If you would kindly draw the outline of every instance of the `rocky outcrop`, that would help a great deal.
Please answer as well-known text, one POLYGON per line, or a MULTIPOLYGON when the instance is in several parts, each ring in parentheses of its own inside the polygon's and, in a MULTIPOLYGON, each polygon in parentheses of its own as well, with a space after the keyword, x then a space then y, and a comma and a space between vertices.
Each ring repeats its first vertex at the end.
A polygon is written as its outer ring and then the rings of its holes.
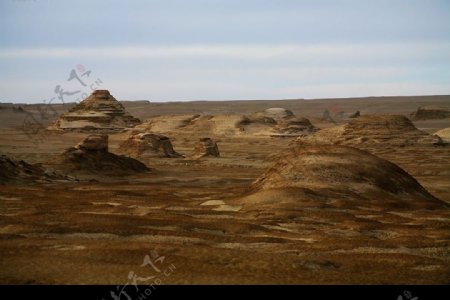
POLYGON ((268 135, 275 136, 279 135, 300 136, 306 135, 314 132, 318 130, 317 128, 313 126, 309 120, 305 118, 300 118, 295 116, 292 111, 282 108, 270 108, 263 111, 244 116, 236 123, 236 127, 240 129, 241 132, 246 133, 253 133, 259 135, 268 135))
POLYGON ((216 142, 210 138, 201 138, 196 144, 194 150, 194 152, 192 156, 195 158, 200 158, 209 156, 218 157, 220 156, 219 150, 216 142))
POLYGON ((200 138, 206 136, 226 136, 228 137, 240 134, 239 130, 235 127, 235 123, 243 117, 239 115, 196 115, 167 115, 150 118, 142 124, 135 127, 135 130, 142 132, 151 132, 171 136, 180 134, 194 138, 200 138))
POLYGON ((65 170, 94 172, 111 171, 119 173, 126 172, 144 172, 150 170, 146 165, 135 159, 128 157, 115 155, 115 154, 108 152, 108 136, 105 134, 94 134, 87 137, 77 145, 66 150, 57 158, 49 163, 52 164, 57 168, 65 170))
POLYGON ((418 108, 416 112, 411 113, 411 118, 416 121, 420 120, 441 119, 450 118, 450 109, 449 107, 437 106, 423 106, 418 108))
POLYGON ((442 140, 442 142, 446 143, 450 143, 450 126, 449 128, 445 128, 438 131, 433 134, 443 139, 442 140))
POLYGON ((86 138, 75 147, 76 148, 81 151, 100 151, 107 152, 108 150, 108 135, 104 134, 101 135, 99 134, 95 135, 91 135, 86 138))
POLYGON ((278 121, 295 117, 293 112, 287 109, 283 108, 270 108, 266 109, 261 112, 254 114, 257 115, 261 115, 270 118, 275 119, 273 120, 278 121))
POLYGON ((173 148, 171 141, 167 136, 150 133, 139 133, 131 136, 119 146, 119 152, 128 155, 132 157, 156 157, 179 158, 184 156, 176 152, 173 148))
POLYGON ((298 141, 305 143, 334 144, 349 145, 358 147, 366 145, 385 147, 388 145, 395 146, 404 146, 416 144, 426 144, 431 145, 439 141, 439 138, 417 129, 409 119, 401 115, 364 115, 357 118, 353 119, 347 124, 321 130, 315 134, 299 138, 298 141))
POLYGON ((61 115, 57 121, 48 128, 66 130, 85 131, 118 130, 135 126, 141 123, 140 120, 130 115, 125 109, 123 105, 112 96, 108 90, 96 90, 87 98, 71 109, 67 112, 61 115))
POLYGON ((349 116, 349 118, 355 118, 360 117, 361 114, 359 110, 349 116))
POLYGON ((237 136, 242 137, 265 136, 300 136, 309 134, 318 130, 308 119, 297 117, 289 110, 281 108, 273 108, 247 115, 228 114, 218 115, 192 115, 160 116, 151 118, 135 128, 141 132, 152 132, 169 136, 181 134, 197 138, 206 136, 213 137, 226 137, 237 136))
POLYGON ((68 176, 63 175, 56 172, 52 170, 47 169, 43 167, 39 164, 30 164, 22 160, 16 160, 9 157, 5 155, 0 155, 0 184, 7 183, 35 182, 46 182, 58 180, 71 181, 77 180, 75 178, 68 176))
POLYGON ((272 166, 251 185, 250 195, 238 202, 248 209, 267 209, 271 211, 286 210, 292 213, 296 210, 306 206, 318 208, 322 207, 357 208, 361 206, 384 209, 409 208, 436 208, 445 207, 445 203, 435 198, 410 175, 395 164, 362 150, 346 146, 330 145, 298 145, 283 152, 273 166, 272 166))
POLYGON ((305 118, 291 117, 277 121, 277 125, 273 128, 276 132, 282 135, 293 135, 291 136, 300 135, 307 135, 318 131, 318 128, 314 127, 309 120, 305 118))

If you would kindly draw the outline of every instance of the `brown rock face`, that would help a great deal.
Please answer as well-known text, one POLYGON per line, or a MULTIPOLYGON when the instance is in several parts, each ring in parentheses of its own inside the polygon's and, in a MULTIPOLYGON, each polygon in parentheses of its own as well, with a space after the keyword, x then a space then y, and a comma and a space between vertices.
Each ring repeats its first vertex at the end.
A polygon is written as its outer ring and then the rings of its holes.
POLYGON ((299 142, 306 143, 332 144, 349 145, 358 147, 371 146, 375 146, 386 147, 386 145, 399 146, 413 145, 418 143, 431 145, 438 142, 439 138, 422 131, 418 130, 410 120, 404 116, 400 115, 364 115, 353 119, 347 124, 321 130, 315 134, 297 139, 299 142))
POLYGON ((283 153, 275 164, 253 183, 252 192, 260 195, 262 197, 252 197, 253 201, 276 208, 285 204, 293 210, 297 206, 310 205, 321 206, 325 205, 348 207, 354 207, 360 205, 368 205, 385 209, 398 207, 423 208, 432 208, 443 207, 444 203, 434 197, 403 169, 392 163, 362 150, 346 146, 330 145, 304 145, 291 148, 283 153))
POLYGON ((76 148, 83 150, 89 151, 92 150, 103 151, 107 152, 108 150, 108 135, 104 134, 100 134, 96 135, 91 135, 77 145, 76 148))
POLYGON ((440 137, 443 141, 443 142, 450 143, 450 126, 449 128, 445 128, 438 131, 433 134, 436 135, 440 137))
POLYGON ((133 157, 164 157, 173 158, 184 157, 175 151, 170 140, 167 136, 159 135, 151 133, 140 133, 131 136, 119 146, 119 152, 129 155, 133 157))
POLYGON ((150 169, 139 161, 135 159, 123 156, 119 156, 112 153, 108 152, 108 136, 104 134, 94 134, 87 137, 75 147, 70 148, 65 151, 56 159, 49 164, 55 164, 55 167, 65 170, 96 172, 101 171, 130 172, 142 172, 147 171, 150 169))
POLYGON ((360 117, 361 114, 359 110, 349 116, 349 118, 356 118, 360 117))
POLYGON ((66 176, 62 175, 50 170, 44 168, 38 164, 30 164, 22 160, 19 161, 12 159, 5 155, 0 155, 0 183, 14 183, 40 181, 65 180, 74 180, 76 179, 66 176))
POLYGON ((365 129, 381 131, 390 131, 388 132, 404 130, 402 131, 415 130, 416 128, 414 125, 409 119, 404 116, 400 115, 366 115, 350 122, 349 121, 348 130, 358 130, 365 129))
POLYGON ((95 90, 92 94, 96 97, 100 99, 107 99, 111 96, 109 91, 107 90, 95 90))
POLYGON ((417 108, 417 111, 411 114, 411 118, 414 120, 422 120, 437 119, 441 119, 450 118, 450 108, 448 107, 432 106, 425 106, 417 108))
POLYGON ((218 147, 216 142, 210 138, 201 138, 197 143, 195 146, 193 157, 198 158, 209 156, 219 157, 220 155, 218 147))
POLYGON ((253 133, 265 135, 285 135, 300 136, 312 133, 318 130, 318 129, 314 127, 308 119, 296 117, 292 111, 282 108, 270 108, 263 111, 254 113, 250 115, 244 116, 236 123, 236 127, 240 129, 243 132, 253 133))
POLYGON ((95 90, 90 96, 68 111, 60 116, 56 123, 50 126, 49 129, 57 129, 83 131, 108 130, 117 130, 136 126, 141 123, 140 120, 130 115, 125 109, 122 104, 111 95, 108 90, 95 90))
POLYGON ((304 118, 293 117, 291 118, 285 119, 278 122, 277 127, 276 125, 275 130, 279 132, 280 134, 301 135, 305 134, 305 135, 318 131, 318 129, 314 127, 310 121, 308 119, 304 118))

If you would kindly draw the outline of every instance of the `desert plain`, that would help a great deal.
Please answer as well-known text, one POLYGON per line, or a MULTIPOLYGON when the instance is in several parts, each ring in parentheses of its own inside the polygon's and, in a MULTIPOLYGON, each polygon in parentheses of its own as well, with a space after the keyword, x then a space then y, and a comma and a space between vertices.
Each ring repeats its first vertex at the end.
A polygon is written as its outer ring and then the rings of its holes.
POLYGON ((450 146, 445 137, 438 138, 435 133, 450 126, 450 117, 443 115, 415 118, 413 114, 420 107, 438 107, 444 110, 450 106, 450 96, 418 96, 414 97, 375 97, 346 99, 215 101, 176 102, 122 101, 124 109, 142 123, 118 130, 100 129, 87 126, 83 129, 55 128, 58 119, 76 104, 26 105, 4 103, 0 105, 0 153, 4 155, 0 175, 0 284, 104 284, 125 285, 158 283, 169 284, 450 284, 450 146), (105 153, 111 153, 111 165, 117 157, 132 157, 147 167, 124 170, 120 167, 101 167, 102 152, 84 164, 85 154, 82 141, 92 134, 107 136, 105 153), (157 135, 160 142, 170 140, 169 154, 147 155, 136 147, 145 142, 145 134, 157 135), (201 156, 202 140, 216 145, 219 155, 201 156))

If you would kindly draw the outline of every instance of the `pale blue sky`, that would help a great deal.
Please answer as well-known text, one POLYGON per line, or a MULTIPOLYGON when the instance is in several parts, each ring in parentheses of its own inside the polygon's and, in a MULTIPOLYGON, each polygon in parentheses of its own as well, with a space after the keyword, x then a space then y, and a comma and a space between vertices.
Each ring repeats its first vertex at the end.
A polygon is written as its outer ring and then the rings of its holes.
POLYGON ((123 0, 98 1, 30 0, 0 0, 0 101, 41 102, 55 96, 54 89, 57 84, 67 91, 81 90, 78 94, 65 99, 70 102, 89 90, 74 80, 68 81, 70 71, 80 65, 92 71, 89 77, 81 78, 88 84, 97 79, 102 80, 100 88, 108 88, 117 99, 147 99, 155 101, 192 100, 309 98, 396 95, 450 94, 450 0, 379 0, 375 1, 335 0, 158 0, 151 1, 123 0))

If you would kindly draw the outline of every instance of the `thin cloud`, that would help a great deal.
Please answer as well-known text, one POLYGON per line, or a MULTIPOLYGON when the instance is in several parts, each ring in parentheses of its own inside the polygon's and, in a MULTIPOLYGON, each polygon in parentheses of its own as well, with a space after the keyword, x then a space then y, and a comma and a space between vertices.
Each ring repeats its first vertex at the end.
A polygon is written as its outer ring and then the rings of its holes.
POLYGON ((165 58, 212 57, 238 59, 247 59, 251 60, 289 57, 290 58, 328 58, 348 56, 353 57, 371 57, 388 56, 395 57, 406 55, 410 57, 439 56, 450 58, 450 42, 419 44, 412 43, 392 44, 337 44, 305 45, 291 44, 269 45, 191 45, 167 46, 100 47, 60 48, 20 48, 0 49, 0 59, 27 58, 85 58, 108 59, 130 59, 165 58))

